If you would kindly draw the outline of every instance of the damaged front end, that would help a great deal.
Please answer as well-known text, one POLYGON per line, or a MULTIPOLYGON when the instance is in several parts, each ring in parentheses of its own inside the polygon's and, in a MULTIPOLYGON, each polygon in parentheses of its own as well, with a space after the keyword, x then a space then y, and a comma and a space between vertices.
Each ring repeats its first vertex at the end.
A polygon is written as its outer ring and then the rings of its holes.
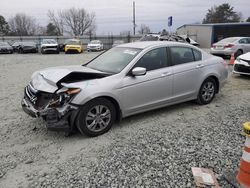
POLYGON ((33 87, 31 83, 25 87, 24 97, 21 103, 24 111, 29 115, 33 117, 41 117, 47 122, 47 126, 48 130, 54 130, 59 131, 70 132, 73 127, 73 122, 69 119, 77 112, 78 107, 71 104, 69 102, 75 94, 80 92, 80 88, 75 88, 59 90, 55 93, 50 93, 42 91, 37 90, 33 87))
MULTIPOLYGON (((79 106, 71 103, 71 102, 77 94, 81 92, 81 88, 79 86, 79 82, 84 86, 85 81, 97 79, 102 78, 109 75, 96 70, 81 66, 65 66, 63 67, 56 67, 42 70, 36 72, 32 75, 32 79, 29 85, 25 87, 24 97, 21 103, 24 111, 29 115, 33 117, 42 117, 47 123, 47 128, 50 130, 62 131, 67 132, 71 132, 74 126, 74 121, 77 115, 79 106), (78 83, 78 86, 75 86, 75 83, 78 83)), ((85 86, 82 88, 86 88, 85 86)))

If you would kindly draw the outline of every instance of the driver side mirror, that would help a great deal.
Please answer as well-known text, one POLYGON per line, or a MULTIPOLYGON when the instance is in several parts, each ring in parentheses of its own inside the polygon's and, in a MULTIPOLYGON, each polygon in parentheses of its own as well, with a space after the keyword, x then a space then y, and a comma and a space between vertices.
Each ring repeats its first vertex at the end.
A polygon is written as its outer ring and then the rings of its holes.
POLYGON ((131 73, 132 73, 133 76, 141 76, 145 75, 147 71, 146 72, 146 68, 142 67, 136 67, 134 68, 133 68, 131 73))

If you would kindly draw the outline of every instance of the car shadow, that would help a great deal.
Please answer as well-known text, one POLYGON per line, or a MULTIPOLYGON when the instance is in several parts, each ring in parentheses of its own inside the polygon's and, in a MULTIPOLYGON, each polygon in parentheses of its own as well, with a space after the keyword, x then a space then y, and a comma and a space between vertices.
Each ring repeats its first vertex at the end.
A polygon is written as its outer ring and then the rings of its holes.
POLYGON ((116 129, 120 127, 121 126, 126 126, 132 123, 134 123, 139 122, 143 120, 144 121, 155 119, 156 119, 160 116, 161 117, 165 116, 170 113, 173 114, 173 113, 177 115, 183 110, 190 108, 190 109, 197 108, 195 107, 199 108, 200 105, 199 105, 193 101, 189 101, 187 102, 181 103, 164 107, 158 109, 152 110, 134 115, 124 118, 120 123, 116 123, 113 127, 112 129, 116 129))
POLYGON ((250 75, 245 75, 241 74, 243 75, 233 74, 233 78, 235 79, 239 79, 243 80, 241 79, 246 80, 250 80, 250 75))
MULTIPOLYGON (((110 135, 117 134, 117 129, 121 129, 123 127, 130 126, 131 124, 135 124, 143 121, 150 121, 150 120, 158 118, 159 116, 163 117, 167 114, 174 114, 178 115, 179 112, 188 108, 192 109, 197 107, 199 109, 199 105, 192 101, 188 101, 190 102, 186 102, 169 106, 141 113, 127 117, 121 120, 121 122, 115 122, 113 126, 110 131, 102 135, 98 136, 99 137, 109 137, 110 135)), ((56 137, 59 139, 75 140, 78 139, 84 140, 85 139, 89 139, 92 138, 85 135, 82 135, 76 128, 72 134, 68 135, 62 132, 49 131, 43 126, 44 127, 38 126, 36 126, 40 133, 44 134, 44 136, 49 137, 56 137)), ((37 124, 45 124, 46 122, 41 123, 41 122, 37 124)), ((34 123, 35 125, 35 120, 34 123)))

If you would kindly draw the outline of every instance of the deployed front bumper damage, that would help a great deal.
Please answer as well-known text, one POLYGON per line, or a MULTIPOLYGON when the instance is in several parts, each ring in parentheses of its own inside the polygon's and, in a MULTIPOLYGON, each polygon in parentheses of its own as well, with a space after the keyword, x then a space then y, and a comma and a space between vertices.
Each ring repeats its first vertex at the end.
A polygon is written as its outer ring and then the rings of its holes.
POLYGON ((37 117, 41 117, 46 121, 47 125, 47 129, 53 131, 58 131, 71 132, 73 128, 74 123, 73 121, 75 118, 77 111, 78 107, 70 104, 68 103, 64 105, 61 107, 54 108, 46 107, 43 109, 37 109, 27 96, 24 96, 24 97, 21 102, 22 107, 24 111, 25 112, 32 117, 37 118, 37 117))

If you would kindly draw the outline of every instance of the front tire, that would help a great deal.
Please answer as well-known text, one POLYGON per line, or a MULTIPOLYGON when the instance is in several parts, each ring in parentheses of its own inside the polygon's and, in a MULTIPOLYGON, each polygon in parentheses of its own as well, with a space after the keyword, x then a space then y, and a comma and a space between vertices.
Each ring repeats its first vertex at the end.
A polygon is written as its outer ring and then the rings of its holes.
POLYGON ((198 96, 196 101, 197 101, 198 104, 205 105, 211 103, 215 95, 216 91, 216 84, 215 80, 211 78, 207 78, 202 84, 200 88, 198 96))
POLYGON ((116 118, 116 111, 114 106, 112 102, 104 98, 98 98, 90 101, 83 106, 80 110, 78 115, 76 119, 76 125, 79 131, 83 134, 85 134, 92 137, 101 135, 109 131, 113 124, 116 118))

